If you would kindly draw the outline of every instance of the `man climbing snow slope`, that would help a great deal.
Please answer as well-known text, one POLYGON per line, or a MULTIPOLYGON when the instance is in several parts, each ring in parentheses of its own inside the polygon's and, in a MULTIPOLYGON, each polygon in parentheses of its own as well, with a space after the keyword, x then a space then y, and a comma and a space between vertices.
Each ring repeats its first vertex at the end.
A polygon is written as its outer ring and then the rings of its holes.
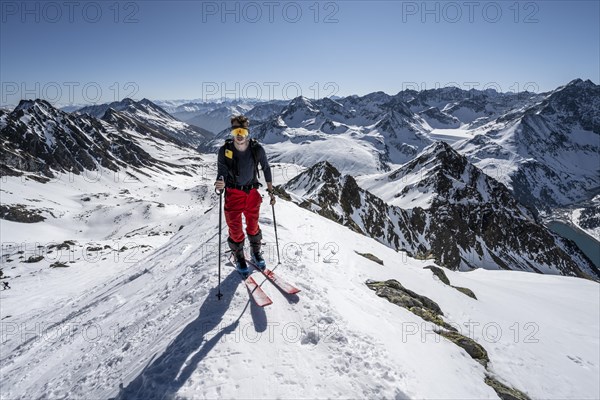
POLYGON ((258 190, 261 185, 259 181, 259 164, 263 170, 271 205, 276 204, 272 186, 272 175, 264 148, 254 139, 249 139, 249 121, 244 115, 231 117, 231 132, 233 139, 227 139, 224 145, 218 150, 218 171, 215 189, 219 191, 225 190, 225 216, 229 231, 228 243, 236 260, 236 267, 242 275, 248 274, 249 270, 244 255, 244 246, 245 236, 243 231, 242 218, 242 213, 246 221, 246 229, 251 249, 251 261, 263 270, 266 266, 261 250, 262 233, 258 221, 262 197, 258 190))

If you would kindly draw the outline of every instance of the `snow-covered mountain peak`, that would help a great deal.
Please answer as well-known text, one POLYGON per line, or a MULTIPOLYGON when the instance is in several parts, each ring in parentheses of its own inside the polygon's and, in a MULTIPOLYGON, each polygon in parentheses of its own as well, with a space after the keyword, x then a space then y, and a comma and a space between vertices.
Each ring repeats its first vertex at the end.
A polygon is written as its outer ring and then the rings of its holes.
POLYGON ((111 125, 86 114, 70 114, 57 109, 43 100, 23 102, 12 112, 3 117, 1 135, 3 140, 0 144, 3 153, 2 162, 4 168, 14 174, 19 175, 26 171, 52 177, 58 172, 67 172, 79 174, 85 171, 96 171, 104 169, 115 171, 124 166, 136 167, 157 165, 158 161, 145 151, 142 144, 132 140, 131 132, 122 132, 118 126, 111 125))
MULTIPOLYGON (((119 101, 117 101, 110 104, 114 106, 112 107, 118 109, 123 108, 131 105, 137 103, 136 101, 130 98, 126 97, 119 101)), ((141 103, 147 103, 149 100, 145 98, 138 102, 141 103)))
POLYGON ((580 78, 576 78, 571 81, 564 86, 563 87, 563 88, 570 87, 575 87, 581 89, 585 89, 594 88, 598 85, 595 85, 592 81, 588 79, 584 80, 580 78))
POLYGON ((518 204, 512 197, 506 187, 485 174, 445 142, 438 141, 426 148, 412 160, 394 171, 372 178, 360 178, 361 186, 381 198, 387 203, 406 209, 420 208, 427 209, 444 204, 484 204, 496 199, 501 199, 509 207, 520 210, 523 215, 530 217, 529 212, 518 204))
POLYGON ((126 98, 120 101, 107 104, 85 107, 77 111, 76 114, 87 114, 108 121, 115 119, 119 119, 113 111, 115 111, 135 122, 138 127, 145 127, 145 134, 151 134, 157 133, 164 138, 171 138, 181 144, 196 147, 214 136, 211 133, 203 129, 181 121, 171 115, 159 106, 145 98, 139 101, 136 101, 129 98, 126 98))
POLYGON ((354 96, 353 99, 358 102, 364 102, 377 104, 381 104, 389 101, 392 96, 382 91, 377 91, 361 96, 354 96))
POLYGON ((340 173, 329 161, 325 160, 317 163, 305 171, 307 175, 312 176, 313 179, 320 180, 326 182, 330 182, 340 176, 340 173))
POLYGON ((303 96, 299 96, 291 100, 289 104, 285 107, 281 113, 281 117, 289 127, 293 127, 295 128, 308 125, 312 125, 316 127, 315 119, 320 116, 324 115, 312 101, 303 96))
POLYGON ((29 109, 36 105, 44 107, 52 108, 52 106, 46 100, 40 99, 36 99, 34 100, 21 100, 14 110, 18 110, 29 109))
POLYGON ((407 164, 407 167, 412 164, 421 165, 432 161, 437 163, 437 168, 442 171, 449 173, 458 180, 466 168, 470 165, 467 159, 456 151, 445 141, 437 141, 426 148, 413 160, 407 164))
POLYGON ((489 268, 512 269, 586 277, 595 280, 600 279, 600 274, 588 258, 571 243, 563 240, 536 222, 528 211, 518 204, 506 187, 486 175, 445 144, 437 144, 428 149, 418 165, 406 165, 396 172, 395 181, 372 176, 359 179, 360 185, 352 176, 342 175, 323 162, 313 169, 308 169, 282 186, 292 199, 301 206, 397 249, 402 249, 416 257, 433 258, 440 264, 452 269, 489 268), (320 181, 325 171, 330 174, 320 181), (540 254, 540 245, 544 250, 540 254))
POLYGON ((525 98, 518 108, 514 106, 500 117, 474 130, 474 138, 457 145, 456 149, 464 154, 478 166, 499 179, 511 188, 519 201, 543 214, 556 206, 564 206, 591 199, 598 190, 600 184, 598 162, 598 154, 600 150, 600 87, 591 82, 577 79, 551 92, 525 98))
POLYGON ((291 190, 301 197, 306 196, 311 196, 314 194, 318 194, 325 188, 338 188, 342 175, 332 164, 325 160, 317 163, 303 172, 303 173, 290 180, 286 185, 287 190, 291 190))
POLYGON ((141 114, 142 117, 146 117, 151 116, 161 118, 167 120, 177 121, 177 119, 172 116, 159 106, 145 98, 139 101, 135 101, 129 98, 126 98, 116 104, 115 103, 111 103, 110 107, 118 111, 126 112, 130 114, 137 113, 141 114))
POLYGON ((577 79, 564 86, 557 89, 550 93, 542 103, 537 107, 533 107, 529 110, 529 114, 540 114, 548 117, 557 119, 561 126, 566 126, 578 124, 584 129, 595 133, 600 134, 600 85, 595 85, 590 80, 585 81, 577 79))
POLYGON ((170 119, 177 120, 168 113, 161 107, 146 98, 144 98, 137 102, 132 103, 129 107, 135 107, 142 108, 145 112, 151 111, 170 119))

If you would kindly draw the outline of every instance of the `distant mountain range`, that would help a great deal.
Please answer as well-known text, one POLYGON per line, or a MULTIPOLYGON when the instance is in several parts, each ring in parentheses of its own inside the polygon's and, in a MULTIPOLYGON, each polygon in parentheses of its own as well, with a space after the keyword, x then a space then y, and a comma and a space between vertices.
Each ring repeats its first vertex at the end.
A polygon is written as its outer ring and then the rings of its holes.
MULTIPOLYGON (((411 160, 426 147, 438 140, 447 141, 483 171, 507 185, 522 203, 537 213, 548 214, 552 207, 570 205, 591 199, 600 189, 600 169, 598 159, 600 151, 600 85, 578 79, 549 93, 498 93, 493 90, 482 91, 447 88, 418 92, 407 90, 391 96, 379 91, 362 97, 352 96, 335 100, 328 99, 312 100, 302 97, 294 99, 279 112, 273 108, 271 116, 263 114, 260 120, 251 121, 252 134, 268 146, 273 160, 297 163, 310 168, 316 162, 328 160, 340 171, 354 176, 389 171, 411 160)), ((225 128, 213 139, 199 148, 203 151, 214 151, 229 133, 225 128)))
POLYGON ((230 117, 233 115, 245 114, 254 121, 261 121, 281 111, 288 101, 272 101, 266 102, 246 100, 242 101, 233 101, 221 102, 217 103, 213 102, 204 103, 190 102, 166 108, 173 116, 181 120, 197 126, 200 126, 215 134, 229 127, 230 123, 230 117))
POLYGON ((3 176, 37 173, 50 178, 57 171, 81 172, 94 169, 148 168, 161 173, 189 173, 167 161, 169 152, 193 148, 202 153, 214 153, 229 134, 229 117, 242 112, 250 118, 252 136, 263 142, 272 163, 289 163, 307 170, 281 187, 296 203, 415 257, 434 258, 437 263, 456 270, 476 267, 512 269, 599 278, 597 266, 572 243, 553 234, 540 223, 560 211, 571 225, 597 238, 600 227, 600 86, 579 79, 548 93, 505 93, 447 88, 418 92, 407 90, 392 96, 379 91, 365 96, 312 100, 300 96, 288 102, 222 103, 186 103, 169 105, 169 112, 148 100, 135 101, 131 99, 64 112, 41 100, 24 100, 13 110, 0 110, 0 166, 3 176), (169 113, 192 113, 198 121, 208 124, 201 128, 181 121, 169 113), (208 129, 221 129, 215 137, 208 129), (157 148, 161 149, 161 157, 154 157, 157 148))

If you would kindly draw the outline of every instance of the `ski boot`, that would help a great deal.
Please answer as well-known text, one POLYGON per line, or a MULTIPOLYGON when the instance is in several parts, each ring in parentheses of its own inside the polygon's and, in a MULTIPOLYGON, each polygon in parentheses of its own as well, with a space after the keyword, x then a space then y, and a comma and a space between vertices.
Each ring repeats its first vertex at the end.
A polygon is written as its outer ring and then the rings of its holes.
POLYGON ((244 278, 248 277, 250 274, 250 268, 248 268, 245 258, 242 252, 241 258, 240 256, 236 256, 235 268, 242 276, 244 278))
POLYGON ((251 271, 248 267, 245 259, 243 247, 245 241, 239 242, 235 242, 228 237, 228 244, 232 252, 234 258, 234 262, 236 270, 245 278, 249 275, 251 271))
POLYGON ((260 229, 256 235, 252 235, 248 234, 249 241, 251 246, 251 261, 258 269, 262 271, 266 268, 266 264, 264 259, 262 255, 261 249, 262 233, 260 229))
POLYGON ((251 260, 254 265, 259 269, 262 271, 266 268, 266 263, 262 255, 262 252, 252 252, 251 260))

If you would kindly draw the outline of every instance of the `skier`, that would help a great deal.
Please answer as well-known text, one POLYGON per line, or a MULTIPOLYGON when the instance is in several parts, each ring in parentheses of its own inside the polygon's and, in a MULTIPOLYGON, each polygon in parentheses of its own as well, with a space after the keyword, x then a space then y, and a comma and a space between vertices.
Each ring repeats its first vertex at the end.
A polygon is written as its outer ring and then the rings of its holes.
POLYGON ((245 237, 242 224, 242 214, 244 214, 246 222, 246 229, 251 249, 251 260, 260 269, 264 269, 266 265, 261 250, 262 233, 258 221, 262 197, 257 189, 260 187, 258 165, 262 168, 270 197, 270 204, 275 205, 275 198, 272 185, 272 175, 264 148, 254 139, 249 139, 249 121, 244 115, 231 117, 231 133, 235 139, 227 139, 224 145, 218 150, 218 176, 214 186, 217 191, 225 190, 225 217, 229 230, 228 244, 236 260, 236 267, 241 274, 245 276, 250 272, 244 256, 244 243, 245 237))

